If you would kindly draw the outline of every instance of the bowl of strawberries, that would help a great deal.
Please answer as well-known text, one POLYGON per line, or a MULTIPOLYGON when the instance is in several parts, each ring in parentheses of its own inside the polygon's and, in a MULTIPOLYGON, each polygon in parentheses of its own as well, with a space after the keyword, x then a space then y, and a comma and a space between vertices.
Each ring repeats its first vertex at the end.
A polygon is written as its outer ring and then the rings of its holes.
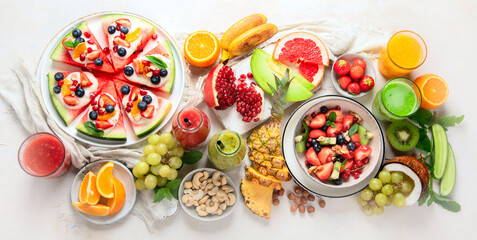
POLYGON ((288 168, 295 181, 304 188, 316 194, 329 197, 343 197, 351 195, 365 188, 370 180, 378 173, 384 158, 384 136, 377 121, 368 109, 353 99, 334 95, 327 95, 308 100, 300 106, 293 112, 285 126, 282 138, 283 154, 288 168))
POLYGON ((337 59, 333 65, 332 76, 332 83, 336 90, 342 95, 352 98, 356 98, 364 96, 372 90, 374 86, 374 80, 376 77, 375 69, 371 62, 364 56, 357 54, 344 54, 337 59))

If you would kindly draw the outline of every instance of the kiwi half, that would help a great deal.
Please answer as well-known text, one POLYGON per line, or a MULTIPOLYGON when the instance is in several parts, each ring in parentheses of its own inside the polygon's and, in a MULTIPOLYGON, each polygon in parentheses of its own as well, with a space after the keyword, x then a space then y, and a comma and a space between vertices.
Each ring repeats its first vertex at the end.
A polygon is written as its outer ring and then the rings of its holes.
POLYGON ((400 121, 394 122, 390 124, 387 130, 387 136, 388 140, 392 147, 399 151, 404 152, 412 150, 417 144, 419 140, 419 130, 417 126, 406 120, 402 120, 400 121))

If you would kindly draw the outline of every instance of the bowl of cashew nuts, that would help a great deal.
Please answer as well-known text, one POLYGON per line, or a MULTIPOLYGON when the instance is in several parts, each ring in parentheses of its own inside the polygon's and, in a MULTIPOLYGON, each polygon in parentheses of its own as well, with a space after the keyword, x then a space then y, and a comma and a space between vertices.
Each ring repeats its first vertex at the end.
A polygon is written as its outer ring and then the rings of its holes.
POLYGON ((205 221, 213 221, 224 218, 230 214, 235 208, 238 190, 232 179, 220 171, 209 168, 200 168, 191 172, 184 177, 179 188, 179 200, 181 206, 185 212, 194 218, 205 221))

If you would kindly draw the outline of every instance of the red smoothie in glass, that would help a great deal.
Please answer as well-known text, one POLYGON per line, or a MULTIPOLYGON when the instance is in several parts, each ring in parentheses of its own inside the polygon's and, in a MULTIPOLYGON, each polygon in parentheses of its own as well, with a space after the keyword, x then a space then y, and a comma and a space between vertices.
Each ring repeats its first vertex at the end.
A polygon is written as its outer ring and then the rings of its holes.
POLYGON ((207 116, 204 112, 199 109, 192 107, 186 107, 179 112, 173 119, 172 126, 174 135, 176 139, 184 148, 191 149, 196 149, 201 147, 201 143, 204 143, 208 136, 210 129, 210 125, 209 120, 207 116))

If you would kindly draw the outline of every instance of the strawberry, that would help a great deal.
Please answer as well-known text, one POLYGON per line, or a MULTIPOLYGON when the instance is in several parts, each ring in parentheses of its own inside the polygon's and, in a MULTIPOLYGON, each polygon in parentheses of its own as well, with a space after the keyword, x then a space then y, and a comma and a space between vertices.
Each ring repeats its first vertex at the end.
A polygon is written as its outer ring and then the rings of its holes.
POLYGON ((325 132, 319 129, 314 129, 316 130, 312 130, 309 134, 309 137, 312 138, 318 138, 322 136, 325 137, 327 136, 325 132))
POLYGON ((357 95, 361 93, 361 89, 358 83, 357 82, 353 82, 349 84, 347 89, 349 93, 353 95, 357 95))
POLYGON ((131 23, 129 19, 124 18, 120 18, 120 19, 115 20, 115 22, 117 25, 129 27, 131 26, 131 23))
POLYGON ((353 61, 353 66, 358 66, 362 67, 363 71, 367 70, 366 69, 366 62, 360 58, 358 58, 353 61))
POLYGON ((321 113, 320 113, 314 117, 311 121, 309 125, 310 128, 316 129, 320 128, 324 126, 326 122, 326 118, 325 114, 321 113))
POLYGON ((364 72, 363 68, 360 66, 352 66, 350 70, 350 77, 355 81, 357 81, 363 76, 364 72))
POLYGON ((331 175, 333 168, 333 162, 329 162, 324 165, 320 166, 316 169, 315 174, 320 180, 324 181, 328 179, 331 175))
POLYGON ((315 152, 313 148, 310 147, 307 151, 305 155, 305 157, 309 164, 316 166, 320 166, 321 164, 321 163, 316 152, 315 152))
POLYGON ((367 91, 371 90, 374 86, 374 79, 371 77, 366 75, 362 77, 360 83, 359 82, 360 87, 363 91, 367 91))
POLYGON ((330 120, 329 119, 329 115, 331 112, 335 112, 336 114, 336 118, 335 122, 337 122, 341 123, 343 120, 343 115, 341 111, 339 110, 329 110, 326 114, 326 119, 330 120))
POLYGON ((101 129, 103 130, 107 129, 111 127, 113 127, 113 123, 112 125, 109 121, 103 120, 96 120, 95 122, 95 126, 97 129, 101 129))
POLYGON ((86 75, 82 72, 80 74, 80 79, 81 85, 82 87, 91 86, 93 84, 86 75))
POLYGON ((73 51, 74 49, 74 47, 68 46, 65 45, 66 40, 67 41, 70 41, 72 44, 75 40, 75 38, 71 36, 69 37, 67 37, 62 40, 62 44, 64 48, 68 51, 73 51))
POLYGON ((332 157, 334 156, 334 153, 330 147, 323 147, 319 153, 318 154, 318 158, 321 164, 324 164, 332 161, 332 157))
POLYGON ((340 171, 340 173, 342 173, 346 171, 347 170, 351 170, 352 165, 353 167, 354 162, 350 160, 348 160, 345 164, 344 166, 341 166, 340 171))
POLYGON ((154 106, 152 105, 148 105, 146 109, 147 110, 141 111, 141 116, 145 117, 146 118, 151 119, 153 116, 154 110, 154 106))
POLYGON ((351 142, 355 143, 359 143, 360 141, 360 137, 358 133, 353 134, 350 138, 351 142))
POLYGON ((335 72, 339 75, 345 75, 349 73, 351 67, 349 63, 345 60, 341 60, 343 59, 336 61, 333 67, 335 72))
POLYGON ((98 102, 100 108, 101 107, 106 107, 107 105, 111 105, 115 106, 116 104, 117 103, 106 94, 101 94, 101 95, 98 102))
POLYGON ((78 99, 75 97, 70 95, 66 95, 63 97, 63 101, 68 105, 71 106, 75 106, 79 104, 80 103, 79 99, 78 99))
POLYGON ((119 45, 126 47, 130 47, 130 43, 128 42, 124 39, 123 39, 119 36, 115 36, 113 42, 114 44, 119 45))
POLYGON ((366 145, 360 145, 355 151, 355 161, 360 161, 370 156, 372 152, 372 149, 366 145))
POLYGON ((344 90, 346 90, 347 87, 352 81, 350 77, 346 75, 343 75, 339 77, 338 81, 340 85, 340 87, 344 90))
POLYGON ((132 101, 134 101, 138 99, 140 92, 140 90, 136 87, 132 87, 129 95, 129 99, 127 100, 132 101))
POLYGON ((99 56, 101 52, 101 50, 95 50, 87 54, 86 58, 89 60, 94 60, 99 57, 99 56))
POLYGON ((133 60, 133 64, 132 64, 134 69, 137 75, 138 74, 142 74, 143 72, 142 68, 143 69, 142 63, 139 60, 135 59, 133 60))
POLYGON ((344 116, 343 120, 342 124, 343 122, 343 126, 346 126, 348 129, 353 125, 354 121, 354 116, 352 115, 348 115, 344 116))
POLYGON ((326 132, 328 137, 335 137, 339 134, 340 134, 343 127, 344 126, 340 123, 335 122, 335 127, 330 126, 328 127, 326 132))

